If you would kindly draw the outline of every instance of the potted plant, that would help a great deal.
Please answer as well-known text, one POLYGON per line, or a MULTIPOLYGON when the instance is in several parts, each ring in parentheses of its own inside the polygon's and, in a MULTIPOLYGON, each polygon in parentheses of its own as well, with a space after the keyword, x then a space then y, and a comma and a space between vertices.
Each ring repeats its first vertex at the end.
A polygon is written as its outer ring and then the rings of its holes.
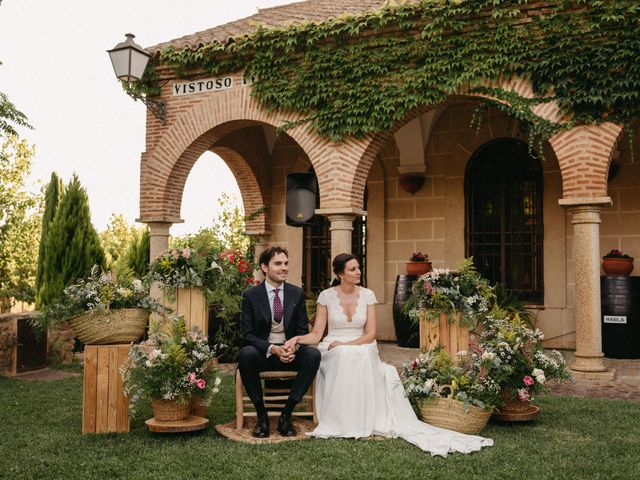
POLYGON ((156 325, 152 329, 149 339, 131 347, 127 360, 121 370, 123 381, 123 392, 130 400, 130 415, 135 416, 137 403, 144 398, 151 398, 154 417, 157 421, 175 421, 185 419, 188 415, 195 396, 203 404, 208 405, 213 395, 219 391, 220 378, 216 374, 213 364, 215 354, 209 347, 207 340, 196 327, 188 332, 183 321, 178 319, 172 323, 171 333, 166 333, 156 325))
POLYGON ((427 273, 418 279, 412 287, 412 293, 403 308, 413 322, 420 324, 420 348, 432 349, 440 345, 453 354, 468 348, 468 329, 473 328, 488 314, 495 299, 494 292, 488 281, 480 275, 474 267, 472 259, 468 258, 460 262, 457 272, 446 269, 436 269, 427 273))
POLYGON ((420 252, 413 252, 409 260, 406 264, 406 270, 408 275, 423 275, 428 272, 432 269, 432 265, 429 260, 428 255, 423 254, 420 252))
POLYGON ((549 380, 565 381, 571 378, 562 354, 554 350, 548 356, 544 351, 542 341, 544 336, 538 329, 532 330, 516 314, 512 317, 500 318, 489 317, 484 324, 485 329, 481 334, 479 346, 483 354, 491 356, 494 360, 494 367, 491 374, 495 383, 499 385, 502 402, 500 413, 520 413, 529 411, 533 408, 530 403, 536 394, 548 391, 545 383, 549 380))
POLYGON ((148 285, 139 279, 118 278, 110 272, 103 272, 97 265, 92 268, 89 278, 80 280, 65 289, 59 302, 42 310, 34 319, 35 328, 42 329, 55 326, 64 321, 68 322, 79 340, 86 344, 105 344, 128 343, 138 340, 143 334, 151 311, 164 311, 161 305, 150 297, 148 285))
POLYGON ((603 257, 602 266, 607 276, 628 276, 632 272, 634 267, 633 262, 634 258, 621 252, 620 250, 613 249, 603 257))
POLYGON ((448 353, 441 349, 435 349, 419 355, 409 364, 403 364, 402 381, 406 394, 416 409, 419 417, 424 421, 432 425, 457 431, 468 434, 477 434, 485 427, 495 407, 500 404, 499 387, 489 375, 494 357, 476 352, 469 354, 462 352, 454 361, 448 353))

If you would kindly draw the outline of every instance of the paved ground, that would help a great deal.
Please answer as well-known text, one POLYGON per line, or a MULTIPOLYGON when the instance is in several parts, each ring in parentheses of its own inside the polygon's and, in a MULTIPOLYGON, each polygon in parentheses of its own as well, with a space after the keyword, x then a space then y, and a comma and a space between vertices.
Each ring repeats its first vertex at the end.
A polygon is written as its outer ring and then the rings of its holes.
MULTIPOLYGON (((560 396, 593 397, 640 401, 640 360, 627 360, 605 359, 605 363, 609 369, 615 369, 616 373, 614 380, 596 380, 577 377, 573 382, 562 384, 555 384, 550 382, 551 395, 560 396)), ((419 349, 400 348, 395 343, 387 342, 379 342, 379 349, 382 360, 395 366, 400 370, 403 362, 408 362, 419 353, 419 349)), ((54 381, 71 376, 77 376, 81 373, 60 370, 45 369, 24 374, 16 378, 24 380, 54 381)), ((234 373, 236 364, 221 364, 219 369, 226 373, 234 373)), ((563 351, 570 365, 573 360, 573 352, 563 351)))

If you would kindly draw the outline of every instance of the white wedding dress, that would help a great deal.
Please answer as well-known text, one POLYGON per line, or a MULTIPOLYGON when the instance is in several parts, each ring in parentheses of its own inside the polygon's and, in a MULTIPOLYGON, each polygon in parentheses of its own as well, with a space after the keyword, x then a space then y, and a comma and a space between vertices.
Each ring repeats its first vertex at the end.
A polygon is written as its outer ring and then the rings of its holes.
POLYGON ((318 346, 322 356, 316 384, 316 401, 318 420, 318 427, 307 435, 321 438, 340 437, 359 438, 377 435, 394 438, 399 437, 434 455, 446 456, 452 452, 469 453, 494 444, 493 440, 477 436, 467 435, 429 425, 419 420, 404 394, 404 390, 395 367, 384 363, 380 360, 376 342, 370 344, 338 346, 328 351, 329 344, 335 340, 347 342, 362 336, 366 320, 367 306, 377 302, 372 290, 360 287, 356 311, 350 321, 345 314, 335 288, 326 289, 318 296, 318 303, 326 306, 328 311, 328 334, 318 346))

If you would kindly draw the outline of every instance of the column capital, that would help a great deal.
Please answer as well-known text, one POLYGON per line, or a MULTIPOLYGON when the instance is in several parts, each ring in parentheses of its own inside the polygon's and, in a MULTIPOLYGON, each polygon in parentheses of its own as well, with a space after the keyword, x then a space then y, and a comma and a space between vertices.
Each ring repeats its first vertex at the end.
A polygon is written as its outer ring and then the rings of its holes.
POLYGON ((337 215, 341 215, 348 216, 352 219, 359 216, 366 216, 367 212, 361 209, 353 207, 336 207, 334 208, 321 208, 315 210, 315 214, 323 215, 329 217, 337 215))
POLYGON ((586 207, 590 206, 594 207, 597 206, 602 207, 607 206, 611 206, 612 202, 611 198, 607 196, 608 197, 586 197, 564 198, 558 200, 558 204, 563 207, 570 209, 578 207, 586 207))

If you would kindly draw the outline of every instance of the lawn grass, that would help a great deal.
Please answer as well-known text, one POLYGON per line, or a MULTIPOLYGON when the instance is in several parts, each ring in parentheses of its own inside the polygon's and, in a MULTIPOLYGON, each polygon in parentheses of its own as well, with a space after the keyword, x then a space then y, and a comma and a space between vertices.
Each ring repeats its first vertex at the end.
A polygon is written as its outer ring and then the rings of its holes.
MULTIPOLYGON (((82 379, 77 377, 54 382, 28 382, 0 377, 0 479, 184 479, 251 478, 264 479, 340 478, 357 479, 361 478, 496 479, 640 479, 640 403, 610 400, 548 397, 537 401, 544 414, 531 424, 489 424, 483 435, 493 438, 496 445, 471 455, 453 454, 446 458, 434 457, 401 440, 364 441, 315 439, 271 445, 249 445, 233 442, 219 436, 212 428, 203 432, 177 435, 149 433, 144 426, 144 420, 151 416, 149 407, 142 408, 129 434, 81 435, 82 379)), ((233 378, 225 375, 222 390, 209 410, 212 423, 226 423, 234 418, 233 378)))

